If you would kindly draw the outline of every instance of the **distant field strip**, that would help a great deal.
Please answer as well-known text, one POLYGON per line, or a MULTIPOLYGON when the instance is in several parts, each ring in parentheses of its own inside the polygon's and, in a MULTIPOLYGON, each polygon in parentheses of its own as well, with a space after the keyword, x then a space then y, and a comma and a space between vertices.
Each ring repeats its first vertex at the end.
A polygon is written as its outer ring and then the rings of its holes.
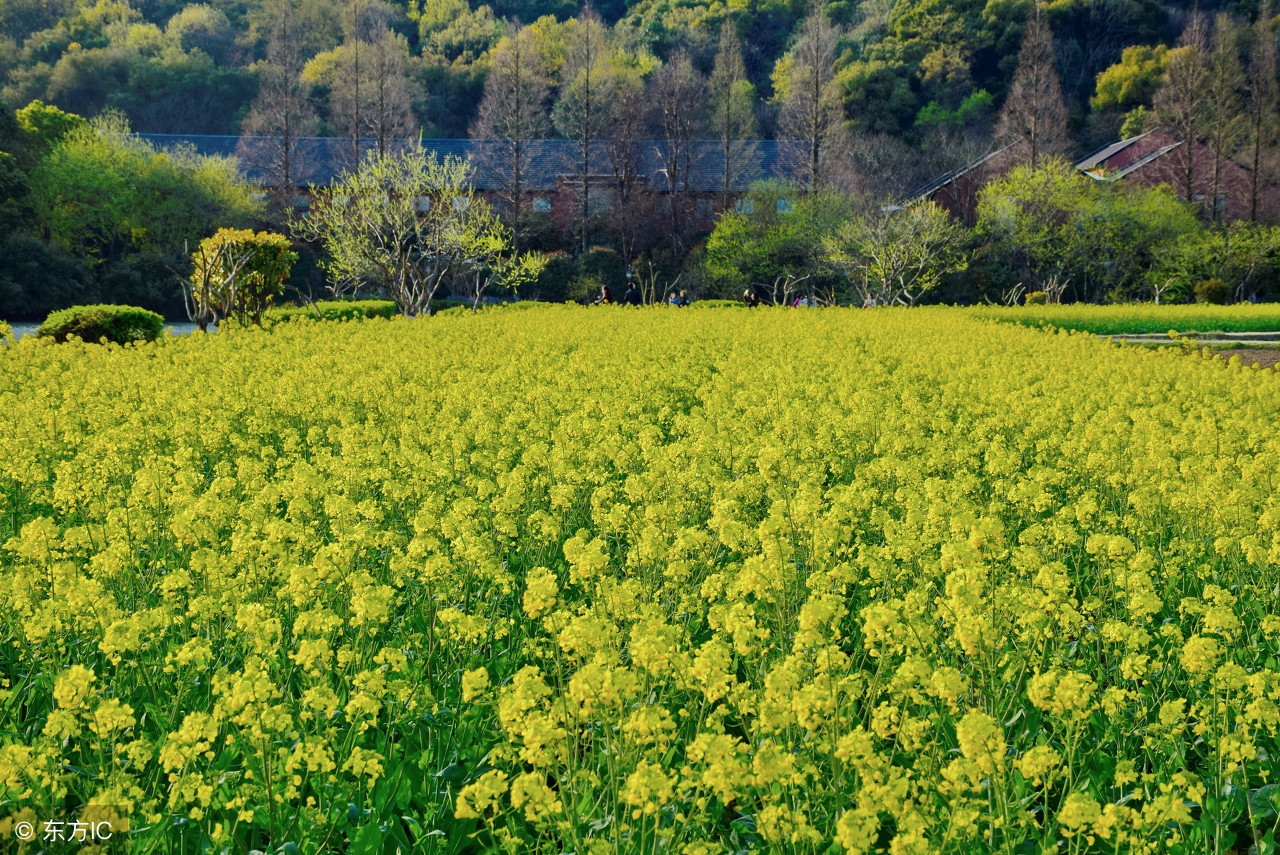
POLYGON ((975 316, 1033 326, 1051 326, 1108 335, 1163 334, 1169 331, 1211 333, 1280 332, 1280 303, 1221 306, 1202 304, 1157 305, 1149 304, 1111 305, 1107 306, 1081 304, 1014 307, 982 307, 967 310, 975 316))

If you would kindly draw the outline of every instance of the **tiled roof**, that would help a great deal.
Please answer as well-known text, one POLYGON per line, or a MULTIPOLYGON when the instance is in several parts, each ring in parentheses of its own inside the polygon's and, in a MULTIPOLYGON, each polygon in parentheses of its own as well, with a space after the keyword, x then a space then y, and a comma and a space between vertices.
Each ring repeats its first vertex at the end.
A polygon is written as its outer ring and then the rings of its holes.
POLYGON ((1152 151, 1119 169, 1105 174, 1094 171, 1086 172, 1089 176, 1101 181, 1114 181, 1122 179, 1153 162, 1181 146, 1179 141, 1162 147, 1152 151))
MULTIPOLYGON (((272 142, 270 138, 203 135, 142 134, 138 135, 160 148, 190 147, 200 154, 238 157, 247 180, 260 184, 269 184, 269 162, 272 142)), ((325 186, 350 166, 354 158, 350 139, 310 137, 298 139, 295 179, 299 186, 325 186)), ((555 190, 559 178, 573 178, 579 171, 580 147, 572 140, 531 140, 525 174, 530 192, 555 190)), ((750 156, 745 158, 741 174, 731 181, 734 190, 743 190, 762 180, 797 180, 802 172, 795 144, 785 141, 764 140, 749 143, 750 156)), ((425 139, 420 142, 427 151, 443 156, 470 157, 475 165, 474 185, 477 190, 496 190, 502 186, 500 144, 492 140, 425 139)), ((689 187, 696 192, 715 192, 722 188, 725 161, 721 142, 707 139, 693 143, 689 187)), ((663 141, 636 142, 639 171, 650 188, 667 189, 663 141)), ((589 172, 593 177, 613 174, 607 144, 597 141, 590 149, 589 172)), ((375 148, 374 140, 361 140, 361 155, 375 148)), ((416 141, 396 140, 395 147, 404 147, 416 141)))
POLYGON ((1110 144, 1101 148, 1075 164, 1076 170, 1085 171, 1093 169, 1130 146, 1148 136, 1155 131, 1150 131, 1146 133, 1110 144))
POLYGON ((941 189, 986 164, 994 158, 1017 145, 1022 140, 1017 140, 1000 148, 996 149, 957 169, 937 176, 924 184, 917 187, 903 196, 898 203, 898 207, 906 207, 930 197, 941 189))

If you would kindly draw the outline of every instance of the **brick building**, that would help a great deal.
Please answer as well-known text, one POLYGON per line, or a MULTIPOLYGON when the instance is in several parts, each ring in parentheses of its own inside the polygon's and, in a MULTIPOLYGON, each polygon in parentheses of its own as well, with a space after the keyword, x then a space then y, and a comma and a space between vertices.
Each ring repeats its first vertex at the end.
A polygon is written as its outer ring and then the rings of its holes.
MULTIPOLYGON (((1253 172, 1231 157, 1218 159, 1216 181, 1213 149, 1199 142, 1189 147, 1160 129, 1104 146, 1073 166, 1090 179, 1109 182, 1122 181, 1149 187, 1167 185, 1184 197, 1190 179, 1190 201, 1200 206, 1206 221, 1228 222, 1255 218, 1253 172)), ((1016 165, 1025 161, 1024 140, 995 150, 954 171, 940 175, 904 196, 900 206, 930 199, 970 226, 975 220, 980 189, 1016 165)), ((1257 184, 1256 218, 1266 222, 1280 222, 1280 187, 1261 179, 1257 184)))
MULTIPOLYGON (((726 161, 720 141, 696 141, 682 162, 677 194, 695 231, 709 231, 719 210, 760 181, 787 181, 799 178, 800 162, 794 143, 764 140, 741 144, 742 154, 733 157, 729 177, 729 193, 725 194, 726 161)), ((658 220, 669 208, 655 203, 672 197, 666 145, 663 141, 637 141, 625 151, 626 163, 617 163, 618 149, 602 141, 593 144, 589 151, 586 188, 591 210, 604 215, 617 203, 619 185, 624 181, 637 209, 658 220)), ((548 216, 557 227, 567 228, 577 214, 582 190, 581 147, 572 140, 547 139, 529 141, 523 173, 527 210, 548 216)), ((273 190, 273 141, 267 138, 227 136, 144 134, 140 136, 159 148, 191 147, 200 154, 236 157, 248 181, 273 190)), ((300 138, 291 172, 295 208, 306 208, 313 188, 326 186, 358 160, 350 138, 300 138)), ((471 159, 474 166, 473 189, 501 209, 500 197, 506 185, 504 163, 499 144, 488 140, 428 139, 420 141, 428 153, 471 159)), ((374 148, 373 140, 363 140, 360 156, 374 148)))
POLYGON ((1218 158, 1216 181, 1214 152, 1211 147, 1197 142, 1187 146, 1159 128, 1147 133, 1108 145, 1074 164, 1081 172, 1098 181, 1123 181, 1149 186, 1168 185, 1183 198, 1190 184, 1190 201, 1202 206, 1205 219, 1221 223, 1254 218, 1269 222, 1280 222, 1280 188, 1264 180, 1258 181, 1255 213, 1253 172, 1232 158, 1218 158))

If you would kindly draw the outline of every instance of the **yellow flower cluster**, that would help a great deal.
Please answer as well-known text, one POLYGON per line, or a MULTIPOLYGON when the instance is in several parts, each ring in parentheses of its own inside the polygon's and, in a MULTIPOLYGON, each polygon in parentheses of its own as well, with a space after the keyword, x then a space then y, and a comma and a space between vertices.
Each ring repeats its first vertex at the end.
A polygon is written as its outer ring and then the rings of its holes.
POLYGON ((128 816, 135 851, 356 851, 917 853, 1270 851, 1280 718, 1280 376, 1189 354, 1123 348, 1096 337, 999 323, 963 310, 650 312, 563 307, 347 324, 294 324, 120 347, 23 340, 0 350, 0 831, 41 805, 104 806, 128 816))

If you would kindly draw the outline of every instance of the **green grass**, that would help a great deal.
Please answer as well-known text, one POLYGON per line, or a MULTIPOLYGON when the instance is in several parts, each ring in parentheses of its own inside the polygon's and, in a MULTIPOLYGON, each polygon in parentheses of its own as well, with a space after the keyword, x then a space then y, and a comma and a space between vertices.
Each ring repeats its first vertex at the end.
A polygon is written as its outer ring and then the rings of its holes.
POLYGON ((1103 335, 1157 334, 1175 330, 1181 333, 1238 332, 1280 331, 1280 303, 1221 305, 1201 304, 1177 305, 1136 304, 1103 306, 1082 304, 1011 307, 982 307, 969 310, 980 317, 1038 327, 1053 327, 1087 332, 1103 335))

